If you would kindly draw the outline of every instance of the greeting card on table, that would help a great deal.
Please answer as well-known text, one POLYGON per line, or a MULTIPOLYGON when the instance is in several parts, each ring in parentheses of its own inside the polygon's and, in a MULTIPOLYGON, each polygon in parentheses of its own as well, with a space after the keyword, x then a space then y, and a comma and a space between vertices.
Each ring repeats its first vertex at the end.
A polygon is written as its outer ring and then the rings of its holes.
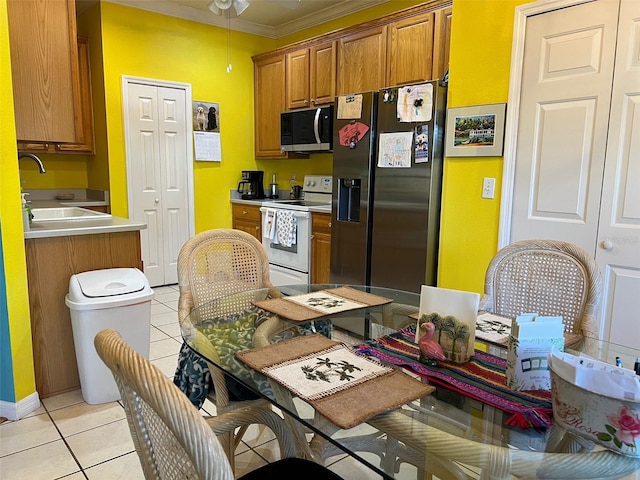
POLYGON ((469 360, 474 351, 475 335, 475 327, 480 297, 477 293, 453 290, 423 285, 421 289, 420 306, 418 320, 416 328, 416 343, 426 331, 420 328, 422 324, 429 322, 433 323, 435 328, 433 339, 441 345, 444 354, 448 360, 457 363, 463 363, 469 360))
POLYGON ((508 347, 506 377, 506 385, 514 390, 550 390, 551 384, 547 357, 553 348, 562 351, 564 347, 564 326, 562 322, 562 317, 552 316, 545 317, 532 313, 519 315, 513 322, 508 347))

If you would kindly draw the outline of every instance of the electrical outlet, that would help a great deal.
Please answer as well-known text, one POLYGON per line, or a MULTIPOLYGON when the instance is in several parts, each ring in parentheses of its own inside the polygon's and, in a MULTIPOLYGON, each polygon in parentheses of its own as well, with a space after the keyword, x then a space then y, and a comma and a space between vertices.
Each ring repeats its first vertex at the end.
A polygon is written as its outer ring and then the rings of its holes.
POLYGON ((495 196, 495 178, 486 177, 483 179, 482 194, 482 198, 489 199, 493 199, 495 196))

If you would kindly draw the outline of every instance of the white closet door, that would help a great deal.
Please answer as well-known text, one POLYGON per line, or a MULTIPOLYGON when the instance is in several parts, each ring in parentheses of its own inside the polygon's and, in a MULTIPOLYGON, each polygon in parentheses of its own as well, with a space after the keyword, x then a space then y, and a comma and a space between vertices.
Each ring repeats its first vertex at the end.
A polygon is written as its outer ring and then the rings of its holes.
POLYGON ((640 146, 640 0, 622 0, 618 36, 618 41, 611 107, 610 133, 608 141, 596 259, 605 280, 606 288, 603 299, 603 335, 611 341, 637 348, 640 344, 640 146))
POLYGON ((187 147, 186 100, 184 90, 133 83, 127 83, 127 144, 130 211, 134 219, 147 223, 147 229, 141 231, 141 247, 145 273, 151 286, 156 286, 177 283, 177 257, 179 250, 190 236, 189 222, 188 163, 187 147))
POLYGON ((163 220, 163 236, 164 284, 172 284, 177 283, 177 258, 181 247, 189 238, 189 207, 187 189, 187 155, 185 97, 184 90, 168 88, 158 88, 158 98, 160 134, 159 157, 162 183, 161 208, 163 220))
POLYGON ((609 117, 609 111, 618 14, 617 2, 600 1, 557 10, 528 18, 525 41, 515 171, 511 233, 511 241, 535 238, 559 239, 576 244, 595 255, 595 249, 609 117))

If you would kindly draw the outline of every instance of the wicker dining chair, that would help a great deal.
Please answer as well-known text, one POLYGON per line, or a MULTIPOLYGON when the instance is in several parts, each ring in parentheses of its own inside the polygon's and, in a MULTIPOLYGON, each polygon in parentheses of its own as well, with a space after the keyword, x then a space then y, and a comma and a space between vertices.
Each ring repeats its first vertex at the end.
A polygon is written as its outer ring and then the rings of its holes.
MULTIPOLYGON (((97 353, 111 371, 120 392, 133 442, 146 479, 200 479, 233 480, 234 474, 225 451, 215 434, 235 429, 243 420, 235 412, 211 417, 203 417, 183 393, 157 368, 127 344, 115 330, 108 329, 99 332, 94 341, 97 353)), ((243 475, 242 480, 273 479, 296 479, 302 477, 310 479, 339 480, 339 476, 320 465, 311 461, 293 457, 286 457, 243 475)))
MULTIPOLYGON (((228 229, 215 229, 202 232, 188 240, 181 248, 178 258, 178 284, 179 288, 178 317, 181 326, 185 319, 195 308, 200 307, 199 312, 203 318, 221 317, 241 312, 251 306, 251 297, 233 294, 268 287, 271 296, 278 296, 279 292, 273 286, 269 278, 269 261, 262 244, 250 234, 238 230, 228 229)), ((264 399, 241 400, 230 396, 227 379, 220 369, 207 362, 213 386, 208 398, 215 404, 217 412, 220 414, 241 408, 245 411, 262 414, 265 424, 275 432, 284 427, 283 419, 272 411, 271 405, 264 399)), ((224 438, 220 439, 232 462, 234 452, 248 426, 253 423, 248 415, 247 421, 237 433, 231 432, 224 438)), ((243 389, 238 383, 229 379, 231 385, 243 389)))
POLYGON ((480 309, 500 315, 513 318, 525 312, 529 312, 563 317, 566 346, 576 345, 585 337, 597 338, 598 334, 595 316, 600 300, 602 287, 599 269, 593 258, 583 249, 573 244, 561 241, 549 240, 524 240, 510 244, 499 251, 490 262, 485 275, 485 292, 480 303, 480 309))

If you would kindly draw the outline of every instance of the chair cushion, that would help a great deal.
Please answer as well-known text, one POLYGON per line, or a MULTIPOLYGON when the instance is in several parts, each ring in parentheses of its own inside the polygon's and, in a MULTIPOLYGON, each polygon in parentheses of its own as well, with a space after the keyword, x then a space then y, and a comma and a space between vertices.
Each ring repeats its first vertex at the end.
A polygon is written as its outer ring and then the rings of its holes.
POLYGON ((342 478, 325 467, 312 461, 296 458, 286 458, 267 465, 246 474, 238 480, 278 479, 279 480, 298 480, 303 477, 306 480, 342 480, 342 478))

